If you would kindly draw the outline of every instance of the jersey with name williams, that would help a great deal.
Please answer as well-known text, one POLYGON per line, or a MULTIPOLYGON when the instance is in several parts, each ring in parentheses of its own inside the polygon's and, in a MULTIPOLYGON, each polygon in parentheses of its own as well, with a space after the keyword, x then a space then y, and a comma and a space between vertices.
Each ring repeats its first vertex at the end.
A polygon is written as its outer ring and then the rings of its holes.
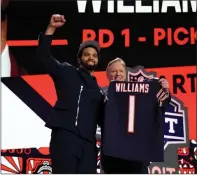
POLYGON ((162 114, 160 106, 160 102, 158 97, 161 92, 161 87, 159 81, 155 79, 143 82, 121 82, 115 81, 110 83, 108 90, 108 99, 106 103, 104 122, 103 128, 102 149, 104 155, 135 161, 150 162, 164 162, 164 151, 163 147, 164 135, 163 127, 164 121, 164 117, 162 114))

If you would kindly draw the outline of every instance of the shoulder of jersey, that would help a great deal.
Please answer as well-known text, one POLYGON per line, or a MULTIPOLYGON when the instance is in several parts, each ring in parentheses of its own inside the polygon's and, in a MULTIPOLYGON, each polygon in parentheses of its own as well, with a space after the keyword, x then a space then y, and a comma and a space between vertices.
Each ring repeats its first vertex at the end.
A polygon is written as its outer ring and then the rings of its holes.
POLYGON ((145 82, 158 81, 160 79, 157 77, 150 77, 152 78, 148 78, 144 79, 144 83, 145 82))

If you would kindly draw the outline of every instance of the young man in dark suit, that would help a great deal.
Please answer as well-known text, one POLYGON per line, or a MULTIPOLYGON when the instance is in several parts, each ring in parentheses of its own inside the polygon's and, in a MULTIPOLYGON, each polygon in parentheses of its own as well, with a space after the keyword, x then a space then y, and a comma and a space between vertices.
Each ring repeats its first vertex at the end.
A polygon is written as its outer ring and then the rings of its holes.
POLYGON ((100 45, 95 41, 86 41, 79 46, 78 59, 79 67, 76 68, 67 63, 60 63, 52 56, 50 51, 53 35, 56 29, 64 25, 66 21, 63 15, 52 15, 50 22, 47 29, 43 34, 41 33, 39 37, 39 45, 37 51, 37 59, 46 67, 47 71, 53 79, 55 85, 58 98, 51 115, 46 123, 46 127, 51 128, 52 130, 50 146, 50 150, 52 162, 52 172, 56 174, 79 173, 96 173, 97 158, 96 145, 96 141, 95 137, 97 125, 100 116, 100 112, 103 106, 103 96, 97 83, 96 78, 92 75, 98 63, 100 55, 100 45))

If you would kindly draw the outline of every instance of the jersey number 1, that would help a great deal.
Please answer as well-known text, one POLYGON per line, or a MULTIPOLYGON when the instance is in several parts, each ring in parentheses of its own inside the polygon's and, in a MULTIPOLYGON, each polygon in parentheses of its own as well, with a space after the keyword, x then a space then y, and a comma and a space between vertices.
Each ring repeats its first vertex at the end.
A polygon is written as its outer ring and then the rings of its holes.
POLYGON ((130 133, 134 133, 134 129, 135 115, 135 96, 131 95, 129 97, 129 105, 128 109, 129 107, 128 112, 128 132, 130 133))

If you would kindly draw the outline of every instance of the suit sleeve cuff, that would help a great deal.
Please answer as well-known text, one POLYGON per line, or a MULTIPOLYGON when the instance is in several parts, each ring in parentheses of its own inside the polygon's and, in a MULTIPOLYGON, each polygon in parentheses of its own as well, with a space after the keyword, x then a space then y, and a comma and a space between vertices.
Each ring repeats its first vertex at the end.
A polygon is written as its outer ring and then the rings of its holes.
POLYGON ((41 44, 46 45, 51 45, 53 37, 53 35, 45 35, 45 34, 41 32, 38 37, 39 45, 41 44))

